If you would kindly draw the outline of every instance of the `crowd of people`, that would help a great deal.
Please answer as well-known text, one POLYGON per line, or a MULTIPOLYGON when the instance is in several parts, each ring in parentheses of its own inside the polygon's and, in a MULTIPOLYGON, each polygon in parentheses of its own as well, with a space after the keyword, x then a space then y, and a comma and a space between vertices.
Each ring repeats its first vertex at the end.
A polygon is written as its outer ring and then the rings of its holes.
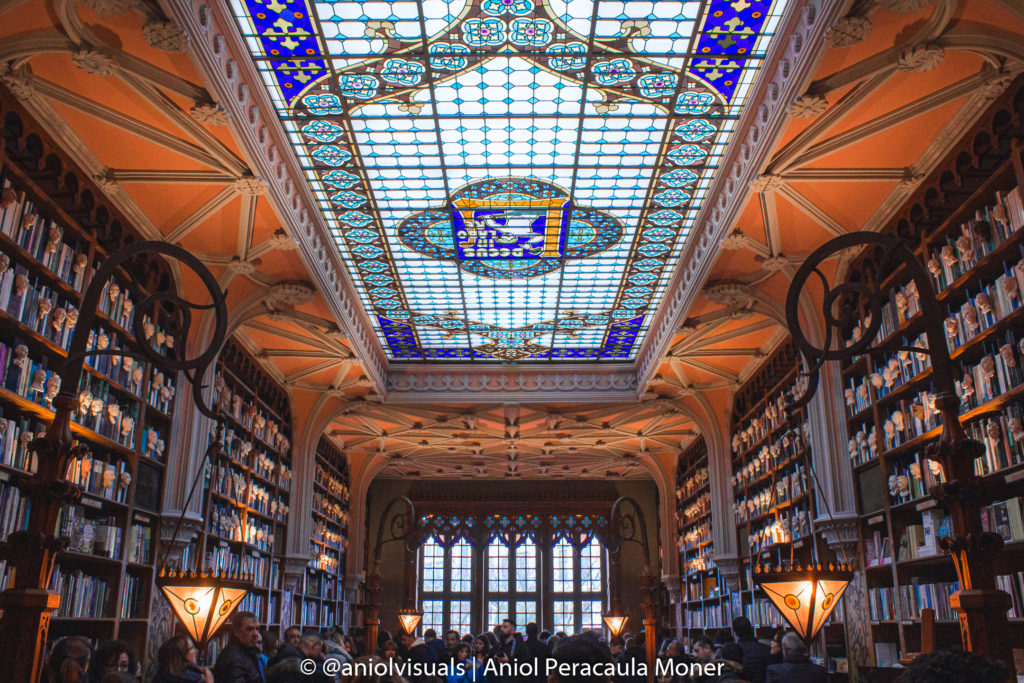
MULTIPOLYGON (((262 628, 252 612, 238 612, 231 621, 228 640, 211 667, 200 666, 196 645, 184 635, 172 636, 158 649, 156 683, 646 683, 645 652, 642 636, 625 635, 605 640, 601 631, 589 631, 579 635, 541 631, 535 623, 526 624, 521 633, 510 618, 491 631, 474 636, 450 630, 440 636, 429 627, 421 637, 403 631, 395 637, 383 630, 370 648, 361 629, 317 631, 292 626, 280 634, 262 628), (439 670, 442 675, 417 673, 404 678, 398 672, 403 662, 423 665, 410 671, 439 670), (370 675, 353 674, 360 664, 387 672, 370 675), (580 665, 615 673, 595 675, 579 675, 580 665)), ((731 627, 691 641, 664 639, 659 650, 658 683, 823 683, 828 680, 825 668, 810 659, 805 642, 793 632, 778 631, 769 641, 759 641, 748 619, 737 616, 731 627)), ((57 642, 46 665, 50 683, 139 683, 141 672, 136 658, 124 641, 110 641, 93 650, 88 640, 73 635, 57 642)), ((1008 669, 997 661, 961 652, 943 651, 919 656, 903 673, 899 683, 1010 683, 1008 669)))

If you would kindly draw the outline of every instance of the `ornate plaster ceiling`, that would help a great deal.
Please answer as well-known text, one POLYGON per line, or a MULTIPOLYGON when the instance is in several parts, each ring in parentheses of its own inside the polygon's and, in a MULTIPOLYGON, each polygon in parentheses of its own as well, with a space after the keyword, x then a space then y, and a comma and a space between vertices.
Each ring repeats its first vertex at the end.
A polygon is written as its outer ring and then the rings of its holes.
POLYGON ((627 407, 618 404, 535 407, 512 404, 489 406, 453 406, 440 410, 351 401, 332 424, 330 434, 352 457, 362 458, 376 456, 387 459, 378 476, 388 478, 416 476, 426 478, 650 478, 648 468, 660 452, 674 452, 694 436, 695 424, 674 400, 652 399, 627 407))

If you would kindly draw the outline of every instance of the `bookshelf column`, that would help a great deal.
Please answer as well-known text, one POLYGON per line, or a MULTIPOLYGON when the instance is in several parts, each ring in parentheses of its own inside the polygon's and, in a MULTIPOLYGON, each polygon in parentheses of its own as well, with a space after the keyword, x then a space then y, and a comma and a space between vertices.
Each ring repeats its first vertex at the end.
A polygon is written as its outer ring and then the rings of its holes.
MULTIPOLYGON (((728 430, 724 431, 714 430, 705 434, 708 453, 708 473, 711 519, 728 520, 732 518, 734 503, 731 482, 732 473, 728 446, 725 440, 728 430)), ((719 573, 720 580, 724 582, 726 590, 730 592, 737 590, 740 566, 735 529, 732 524, 725 523, 711 525, 713 557, 719 573)))

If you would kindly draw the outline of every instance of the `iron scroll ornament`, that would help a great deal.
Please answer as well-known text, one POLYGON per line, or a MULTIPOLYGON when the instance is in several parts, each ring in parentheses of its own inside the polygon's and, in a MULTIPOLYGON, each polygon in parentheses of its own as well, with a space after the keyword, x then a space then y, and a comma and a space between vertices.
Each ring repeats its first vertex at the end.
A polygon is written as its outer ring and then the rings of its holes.
POLYGON ((631 497, 623 496, 616 500, 612 508, 609 519, 609 526, 605 543, 610 556, 616 557, 626 543, 636 543, 642 547, 644 554, 644 561, 646 565, 649 561, 649 543, 646 524, 640 507, 636 500, 631 497))
POLYGON ((226 336, 228 320, 225 297, 213 275, 198 258, 180 246, 161 241, 143 241, 130 244, 112 253, 96 271, 82 297, 79 320, 72 338, 67 357, 60 370, 62 393, 77 401, 82 366, 87 356, 106 355, 130 356, 138 360, 145 360, 166 371, 183 373, 191 386, 195 405, 200 412, 213 419, 217 418, 216 412, 204 403, 202 379, 220 351, 226 336), (122 265, 141 255, 154 253, 162 254, 182 263, 198 277, 205 287, 210 298, 210 304, 198 304, 182 298, 170 291, 162 291, 143 297, 136 282, 129 278, 126 285, 137 304, 133 308, 130 333, 135 348, 103 349, 87 350, 89 334, 96 322, 101 296, 107 283, 122 265), (145 315, 159 306, 166 312, 161 321, 177 342, 170 348, 171 356, 159 354, 139 332, 144 330, 145 315), (184 358, 193 319, 193 309, 197 311, 213 310, 215 317, 214 331, 205 349, 194 358, 184 358))
POLYGON ((937 393, 955 393, 955 381, 960 376, 948 354, 942 323, 943 317, 930 276, 914 252, 896 237, 872 232, 856 232, 837 237, 827 242, 812 253, 795 273, 786 300, 786 321, 794 343, 803 358, 805 368, 802 374, 807 380, 807 389, 788 406, 791 414, 808 403, 817 391, 820 370, 825 361, 848 359, 865 354, 880 353, 902 350, 928 354, 931 358, 937 393), (874 282, 880 282, 899 265, 904 266, 917 288, 928 348, 912 347, 892 343, 873 347, 875 338, 882 325, 882 310, 887 298, 878 287, 856 282, 847 282, 831 287, 819 266, 825 261, 849 249, 863 246, 881 247, 882 257, 876 269, 874 282), (824 324, 822 347, 818 347, 805 334, 800 315, 800 299, 811 275, 817 276, 824 290, 821 313, 824 324), (866 319, 867 325, 860 338, 849 345, 833 344, 836 333, 851 327, 855 317, 866 319), (845 300, 855 296, 867 304, 867 316, 860 316, 845 300))

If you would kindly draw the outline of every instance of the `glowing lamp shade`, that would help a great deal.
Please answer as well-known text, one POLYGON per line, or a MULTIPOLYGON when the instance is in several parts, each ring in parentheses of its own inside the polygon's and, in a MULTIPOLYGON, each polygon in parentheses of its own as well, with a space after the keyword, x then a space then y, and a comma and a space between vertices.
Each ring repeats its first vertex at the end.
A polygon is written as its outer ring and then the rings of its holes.
POLYGON ((159 577, 158 583, 166 599, 200 650, 204 651, 207 643, 230 616, 248 592, 247 586, 213 577, 205 577, 183 575, 176 577, 159 577))
POLYGON ((627 622, 628 618, 627 616, 621 616, 613 614, 608 614, 603 617, 604 623, 611 633, 613 637, 618 637, 623 631, 627 622))
POLYGON ((403 609, 398 614, 398 618, 404 631, 410 634, 414 634, 422 618, 422 612, 414 609, 403 609))
POLYGON ((853 575, 852 571, 847 565, 826 568, 814 567, 772 571, 759 568, 755 569, 754 579, 798 635, 806 642, 812 641, 839 603, 853 575))

